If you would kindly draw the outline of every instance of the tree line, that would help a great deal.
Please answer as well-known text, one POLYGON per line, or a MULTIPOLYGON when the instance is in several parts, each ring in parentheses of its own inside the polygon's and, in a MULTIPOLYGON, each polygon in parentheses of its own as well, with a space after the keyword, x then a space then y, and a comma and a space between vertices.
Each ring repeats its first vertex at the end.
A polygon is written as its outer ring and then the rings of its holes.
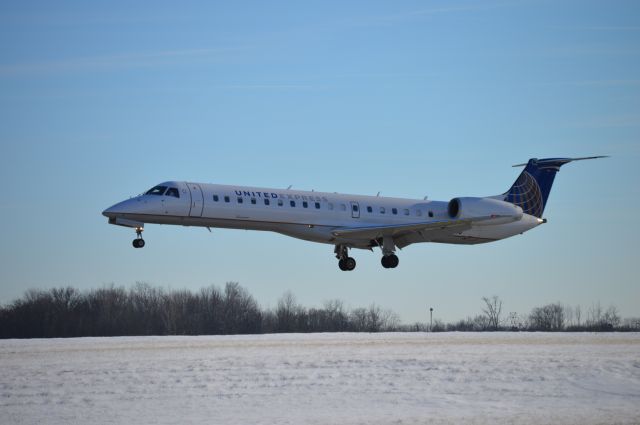
POLYGON ((103 288, 83 291, 70 287, 26 291, 22 297, 5 306, 0 307, 0 338, 33 338, 101 336, 182 335, 207 335, 320 332, 443 331, 625 331, 640 330, 640 319, 622 319, 614 306, 603 309, 599 303, 594 304, 583 314, 580 306, 572 307, 556 303, 534 308, 528 315, 504 314, 502 299, 496 296, 482 298, 482 307, 479 314, 453 323, 445 323, 437 319, 432 323, 402 324, 394 312, 376 305, 347 309, 341 300, 326 301, 321 308, 306 308, 299 304, 292 292, 286 292, 273 308, 262 309, 249 292, 235 282, 228 282, 223 289, 210 286, 195 292, 187 290, 167 290, 140 283, 128 289, 111 285, 103 288))
POLYGON ((213 285, 194 292, 187 290, 168 290, 153 287, 144 283, 138 283, 131 288, 111 286, 81 292, 73 287, 54 288, 47 290, 28 290, 22 298, 0 308, 0 338, 26 338, 151 335, 213 335, 291 332, 369 332, 390 331, 396 329, 399 323, 397 315, 376 305, 348 310, 340 300, 325 301, 323 308, 305 308, 297 303, 294 295, 290 292, 285 293, 273 309, 262 309, 248 291, 235 282, 228 282, 222 290, 213 285))
POLYGON ((593 303, 584 313, 581 305, 571 306, 556 302, 533 308, 529 314, 522 315, 514 312, 505 313, 503 309, 503 301, 497 296, 482 298, 483 306, 481 314, 451 323, 444 323, 438 320, 433 325, 431 330, 435 332, 440 331, 536 331, 557 332, 561 331, 576 332, 636 331, 640 331, 640 318, 629 318, 623 319, 615 306, 610 306, 605 309, 599 302, 593 303))

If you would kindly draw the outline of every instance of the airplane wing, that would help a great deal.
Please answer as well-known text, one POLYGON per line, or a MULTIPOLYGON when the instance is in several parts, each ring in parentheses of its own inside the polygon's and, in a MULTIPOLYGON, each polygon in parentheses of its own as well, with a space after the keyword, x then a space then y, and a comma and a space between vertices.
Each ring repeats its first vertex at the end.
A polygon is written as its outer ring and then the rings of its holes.
MULTIPOLYGON (((377 239, 386 236, 390 236, 395 240, 402 239, 407 236, 418 235, 423 238, 427 238, 429 233, 436 232, 458 233, 470 229, 473 223, 496 219, 496 215, 484 217, 477 217, 466 219, 459 219, 443 220, 396 225, 371 226, 343 228, 337 228, 332 231, 332 235, 337 238, 351 240, 364 240, 368 241, 377 239)), ((407 245, 406 243, 396 243, 400 247, 407 245)))
POLYGON ((454 227, 464 227, 472 221, 465 218, 465 220, 446 220, 424 223, 417 223, 398 225, 370 226, 346 228, 339 228, 331 232, 333 236, 354 239, 365 239, 369 240, 384 236, 401 236, 408 233, 417 232, 433 229, 442 229, 454 227))

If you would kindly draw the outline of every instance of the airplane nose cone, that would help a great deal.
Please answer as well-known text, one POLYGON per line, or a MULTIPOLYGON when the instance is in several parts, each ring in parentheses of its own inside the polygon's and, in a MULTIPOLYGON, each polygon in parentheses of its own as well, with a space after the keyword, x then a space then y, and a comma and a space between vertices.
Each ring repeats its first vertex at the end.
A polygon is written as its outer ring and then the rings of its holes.
POLYGON ((116 204, 104 210, 102 213, 103 216, 108 217, 110 218, 115 216, 117 212, 117 206, 120 204, 116 204))
POLYGON ((106 217, 110 217, 114 215, 114 210, 113 206, 106 209, 102 212, 102 215, 106 217))
POLYGON ((104 210, 101 214, 107 217, 112 218, 118 215, 127 214, 125 213, 131 212, 133 206, 132 199, 130 199, 118 203, 104 210))

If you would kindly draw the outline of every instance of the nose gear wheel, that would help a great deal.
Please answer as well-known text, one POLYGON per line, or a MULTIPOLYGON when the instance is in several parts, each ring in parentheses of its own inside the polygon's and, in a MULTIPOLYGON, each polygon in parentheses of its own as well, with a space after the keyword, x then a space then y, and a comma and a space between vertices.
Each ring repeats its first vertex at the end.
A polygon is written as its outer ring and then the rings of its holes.
POLYGON ((136 233, 137 237, 133 240, 132 244, 134 248, 142 248, 145 246, 145 242, 143 238, 142 237, 142 231, 145 230, 141 227, 137 227, 136 229, 136 233))

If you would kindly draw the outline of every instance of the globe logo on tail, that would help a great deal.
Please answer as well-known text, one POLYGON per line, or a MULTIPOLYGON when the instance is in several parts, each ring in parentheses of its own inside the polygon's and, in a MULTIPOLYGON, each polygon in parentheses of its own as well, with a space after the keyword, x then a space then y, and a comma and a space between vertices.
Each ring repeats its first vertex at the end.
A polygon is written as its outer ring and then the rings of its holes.
POLYGON ((521 207, 524 213, 537 217, 541 217, 544 209, 544 204, 541 190, 539 184, 533 176, 527 172, 523 171, 511 188, 506 194, 504 200, 521 207))

